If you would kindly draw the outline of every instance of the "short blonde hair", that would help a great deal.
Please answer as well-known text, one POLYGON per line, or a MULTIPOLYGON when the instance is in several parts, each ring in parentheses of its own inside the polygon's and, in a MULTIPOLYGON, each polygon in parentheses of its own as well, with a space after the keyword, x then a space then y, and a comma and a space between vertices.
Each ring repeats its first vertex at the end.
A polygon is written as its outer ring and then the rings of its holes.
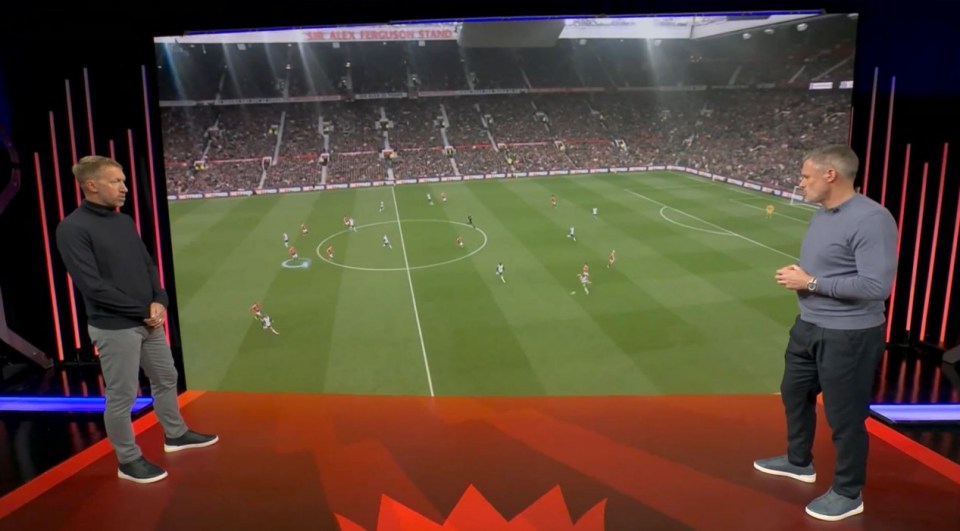
POLYGON ((101 156, 91 155, 81 158, 72 168, 72 172, 80 184, 90 180, 95 179, 102 170, 107 167, 111 167, 122 168, 121 164, 111 158, 101 156))
POLYGON ((805 156, 804 161, 809 160, 813 165, 822 170, 833 168, 841 177, 847 178, 846 179, 854 182, 859 166, 859 158, 855 152, 847 146, 838 144, 839 145, 831 145, 819 148, 812 151, 805 156))

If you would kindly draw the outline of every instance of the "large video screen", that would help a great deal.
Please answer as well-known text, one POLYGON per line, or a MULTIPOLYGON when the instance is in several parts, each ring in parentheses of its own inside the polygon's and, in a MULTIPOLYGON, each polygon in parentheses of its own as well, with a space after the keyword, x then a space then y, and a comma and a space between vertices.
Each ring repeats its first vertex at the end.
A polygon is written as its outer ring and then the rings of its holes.
POLYGON ((848 144, 857 22, 855 14, 796 13, 441 22, 190 34, 155 38, 164 156, 186 376, 192 389, 398 395, 584 395, 702 393, 772 393, 778 390, 787 331, 797 312, 795 295, 773 282, 773 271, 795 261, 812 208, 796 190, 804 152, 826 144, 848 144))

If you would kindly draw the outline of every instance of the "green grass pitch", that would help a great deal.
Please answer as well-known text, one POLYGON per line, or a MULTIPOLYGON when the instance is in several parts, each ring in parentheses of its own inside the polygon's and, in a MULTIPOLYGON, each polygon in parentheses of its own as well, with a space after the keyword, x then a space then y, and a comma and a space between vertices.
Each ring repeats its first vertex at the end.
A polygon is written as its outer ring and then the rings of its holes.
POLYGON ((778 390, 787 332, 797 312, 795 295, 774 283, 774 270, 795 260, 811 210, 781 199, 679 173, 663 172, 444 183, 170 203, 175 268, 188 387, 195 389, 247 391, 411 395, 565 395, 774 393, 778 390), (309 267, 290 268, 282 237, 285 231, 309 267), (280 335, 264 331, 248 308, 259 301, 280 335), (591 266, 590 295, 581 291, 577 275, 585 261, 591 266), (355 217, 357 231, 344 231, 343 216, 355 217), (505 263, 505 284, 494 273, 499 261, 505 263), (768 220, 762 208, 774 203, 777 213, 768 220), (608 269, 607 255, 615 248, 618 261, 608 269), (330 244, 336 251, 331 264, 323 251, 330 244), (576 227, 576 243, 566 237, 570 226, 576 227), (549 205, 551 193, 560 199, 557 209, 549 205), (310 234, 300 235, 299 224, 307 223, 310 234), (465 225, 470 214, 478 229, 465 225), (393 248, 381 245, 386 234, 393 248))

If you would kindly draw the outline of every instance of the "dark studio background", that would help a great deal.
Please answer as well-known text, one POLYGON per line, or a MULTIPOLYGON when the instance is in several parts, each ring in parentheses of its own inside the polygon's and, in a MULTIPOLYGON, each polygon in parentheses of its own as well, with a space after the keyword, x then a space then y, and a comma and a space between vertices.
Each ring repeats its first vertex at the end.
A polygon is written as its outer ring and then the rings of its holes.
MULTIPOLYGON (((117 156, 131 178, 126 129, 131 129, 144 239, 152 254, 155 250, 151 194, 156 193, 167 290, 170 295, 170 338, 182 378, 182 348, 178 334, 175 273, 168 232, 158 106, 153 91, 155 68, 152 37, 194 30, 302 26, 455 17, 579 14, 683 13, 783 9, 824 9, 830 12, 859 13, 854 100, 853 146, 863 159, 867 151, 874 69, 879 68, 867 195, 880 200, 891 76, 896 76, 895 118, 888 165, 887 206, 898 216, 907 142, 912 145, 900 269, 892 325, 892 341, 939 343, 960 184, 960 50, 955 33, 957 22, 951 15, 953 1, 923 0, 892 5, 864 0, 808 2, 727 1, 556 1, 523 5, 503 0, 431 5, 375 2, 349 3, 351 10, 338 12, 325 3, 280 0, 264 4, 213 2, 201 5, 179 1, 64 7, 19 4, 3 8, 0 17, 0 121, 13 139, 21 157, 22 187, 7 211, 0 215, 0 278, 9 326, 53 358, 57 353, 33 156, 39 152, 51 245, 58 216, 48 112, 53 110, 60 139, 67 130, 65 79, 71 82, 78 157, 91 152, 86 126, 83 68, 90 74, 96 154, 108 154, 109 139, 116 143, 117 156), (944 142, 950 143, 933 283, 927 284, 944 142), (930 163, 915 298, 909 301, 919 209, 923 163, 930 163), (151 131, 158 190, 150 190, 141 65, 146 71, 152 117, 151 131), (926 338, 918 337, 926 290, 931 290, 926 338), (907 306, 917 304, 907 335, 907 306)), ((55 248, 52 257, 65 357, 67 363, 87 363, 93 360, 80 309, 80 350, 75 348, 65 275, 55 248)), ((77 204, 70 170, 70 146, 61 141, 57 147, 66 213, 77 204)), ((954 286, 945 344, 960 342, 960 288, 954 286)), ((0 189, 11 178, 6 153, 0 156, 0 189)), ((23 359, 0 342, 0 354, 16 365, 23 359)), ((123 209, 132 215, 132 200, 123 209)))

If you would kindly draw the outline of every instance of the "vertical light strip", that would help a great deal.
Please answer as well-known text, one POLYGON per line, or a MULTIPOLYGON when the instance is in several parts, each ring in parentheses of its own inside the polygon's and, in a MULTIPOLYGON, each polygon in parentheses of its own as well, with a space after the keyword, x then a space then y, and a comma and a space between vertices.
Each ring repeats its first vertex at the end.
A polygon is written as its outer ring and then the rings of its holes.
POLYGON ((56 136, 55 120, 53 111, 48 111, 48 117, 49 127, 54 173, 57 196, 58 211, 60 220, 64 219, 64 210, 60 177, 58 147, 56 136))
POLYGON ((93 123, 91 99, 89 79, 89 74, 87 68, 83 68, 83 72, 85 89, 85 96, 87 115, 87 121, 90 146, 90 154, 95 156, 96 152, 93 123))
MULTIPOLYGON (((61 378, 61 382, 63 386, 63 390, 64 396, 72 396, 70 389, 66 371, 61 370, 59 371, 61 378)), ((75 424, 74 422, 70 424, 75 424)))
POLYGON ((131 129, 127 129, 128 154, 129 158, 129 165, 131 192, 133 197, 134 215, 135 223, 138 233, 142 233, 138 196, 137 195, 137 176, 133 144, 133 137, 131 129))
MULTIPOLYGON (((69 80, 65 80, 66 92, 67 115, 68 119, 68 126, 71 150, 71 165, 76 163, 78 160, 77 152, 75 128, 72 105, 71 89, 69 80)), ((81 192, 79 184, 75 179, 74 182, 77 203, 78 207, 81 202, 81 192)))
POLYGON ((912 390, 910 404, 916 404, 918 403, 920 387, 920 380, 922 372, 922 368, 921 359, 917 357, 914 364, 914 376, 912 386, 912 390))
POLYGON ((885 396, 887 384, 887 371, 891 354, 890 350, 886 349, 883 355, 880 373, 880 377, 878 395, 878 401, 883 402, 886 400, 885 396))
POLYGON ((58 311, 58 306, 52 268, 51 250, 46 217, 45 204, 41 175, 39 154, 34 151, 34 165, 37 185, 42 229, 50 293, 56 338, 56 342, 58 353, 58 359, 63 362, 64 358, 62 335, 58 311))
POLYGON ((892 133, 892 126, 894 111, 896 77, 894 75, 891 80, 890 98, 889 102, 886 138, 882 179, 881 204, 886 206, 886 197, 888 177, 889 158, 892 133))
MULTIPOLYGON (((56 136, 54 113, 50 110, 49 115, 49 124, 54 174, 55 187, 57 198, 59 221, 63 220, 65 216, 63 201, 63 193, 61 183, 61 177, 59 169, 60 164, 56 136)), ((69 303, 73 328, 72 328, 75 350, 80 350, 80 341, 79 328, 77 314, 77 304, 72 279, 68 272, 67 277, 69 303)))
MULTIPOLYGON (((70 381, 67 377, 67 371, 61 370, 60 373, 60 381, 63 385, 63 396, 73 396, 73 392, 70 389, 70 381)), ((75 424, 74 422, 70 424, 75 424)))
POLYGON ((854 114, 855 108, 851 105, 848 116, 848 136, 847 143, 848 147, 852 147, 852 140, 854 120, 854 114))
MULTIPOLYGON (((960 197, 958 197, 956 218, 953 235, 953 243, 952 243, 950 263, 948 270, 948 279, 945 292, 946 302, 943 315, 939 340, 940 344, 945 344, 947 339, 947 328, 950 312, 952 290, 958 247, 958 241, 960 241, 960 197)), ((946 165, 946 157, 943 164, 946 165)))
POLYGON ((862 191, 863 195, 868 195, 868 186, 871 162, 873 132, 874 128, 875 108, 878 77, 879 68, 875 67, 874 72, 872 92, 869 119, 866 158, 862 191))
POLYGON ((912 324, 913 310, 916 305, 916 285, 919 254, 920 254, 920 245, 923 233, 923 226, 925 206, 925 198, 927 186, 929 163, 924 161, 922 177, 921 194, 917 226, 917 231, 914 236, 915 242, 915 246, 913 258, 913 265, 911 275, 911 283, 908 304, 908 312, 906 326, 906 331, 911 331, 912 324))
POLYGON ((942 374, 940 366, 936 366, 933 377, 933 387, 932 387, 930 403, 935 404, 939 402, 940 382, 942 374))
MULTIPOLYGON (((158 194, 156 178, 154 167, 154 160, 148 92, 146 66, 141 65, 143 99, 149 175, 150 179, 153 214, 153 221, 155 237, 156 258, 161 288, 165 289, 164 264, 161 247, 160 228, 157 198, 158 194)), ((168 345, 170 341, 169 319, 165 319, 164 324, 165 333, 168 345)))
POLYGON ((920 333, 920 341, 924 340, 926 336, 928 314, 931 294, 933 290, 933 279, 937 254, 939 233, 940 219, 942 211, 942 203, 946 178, 946 166, 949 143, 944 144, 941 170, 940 175, 940 182, 937 200, 936 214, 934 220, 934 229, 929 260, 928 274, 924 302, 920 333))
POLYGON ((903 398, 905 387, 905 378, 907 370, 907 364, 905 358, 900 360, 899 366, 898 377, 897 390, 895 399, 895 403, 899 404, 903 402, 903 398))
MULTIPOLYGON (((108 152, 110 158, 117 161, 114 141, 111 138, 108 142, 108 152)), ((114 210, 119 213, 120 207, 115 207, 114 210)))
MULTIPOLYGON (((907 144, 906 149, 902 185, 900 207, 898 221, 898 234, 896 255, 899 264, 901 254, 901 248, 903 229, 905 222, 904 218, 907 193, 907 189, 911 151, 911 144, 907 144)), ((896 274, 892 286, 888 311, 887 326, 887 343, 891 338, 892 326, 894 311, 894 303, 897 290, 897 279, 900 274, 896 274)))

